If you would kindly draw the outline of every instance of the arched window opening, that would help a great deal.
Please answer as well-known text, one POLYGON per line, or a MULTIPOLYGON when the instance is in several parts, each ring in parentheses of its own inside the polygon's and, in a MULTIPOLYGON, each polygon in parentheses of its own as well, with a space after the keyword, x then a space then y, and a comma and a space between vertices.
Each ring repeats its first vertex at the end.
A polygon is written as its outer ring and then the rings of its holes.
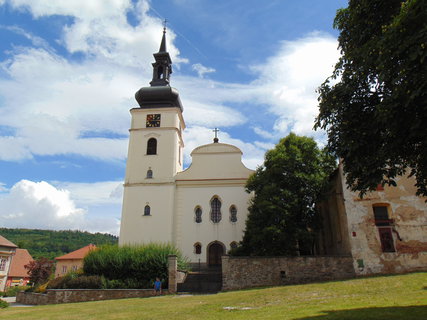
POLYGON ((232 249, 236 249, 238 245, 236 241, 234 241, 230 243, 230 248, 232 249))
POLYGON ((154 138, 150 138, 147 143, 147 155, 153 155, 157 154, 157 140, 154 138))
POLYGON ((159 66, 158 69, 158 73, 157 78, 159 79, 163 79, 163 66, 159 66))
POLYGON ((197 223, 201 223, 202 221, 202 209, 200 207, 196 207, 195 212, 195 222, 197 223))
POLYGON ((220 222, 221 218, 221 201, 216 197, 214 197, 211 201, 211 220, 215 223, 216 223, 220 222))
POLYGON ((233 222, 237 222, 237 210, 235 206, 233 204, 230 208, 230 221, 233 222))
POLYGON ((146 178, 148 179, 152 179, 153 177, 153 171, 150 169, 147 170, 146 178))
POLYGON ((195 243, 194 246, 194 253, 197 254, 201 254, 202 248, 201 244, 199 243, 195 243))
POLYGON ((144 209, 144 216, 149 216, 151 211, 150 206, 148 205, 146 205, 144 209))

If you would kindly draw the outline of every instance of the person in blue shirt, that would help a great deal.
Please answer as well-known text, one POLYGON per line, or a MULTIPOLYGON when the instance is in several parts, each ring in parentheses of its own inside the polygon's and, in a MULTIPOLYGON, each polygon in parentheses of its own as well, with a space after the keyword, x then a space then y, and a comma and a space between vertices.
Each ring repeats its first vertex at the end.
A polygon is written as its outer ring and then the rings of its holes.
POLYGON ((157 277, 155 282, 154 283, 154 291, 155 295, 160 295, 162 294, 162 290, 161 288, 162 284, 159 278, 157 277))

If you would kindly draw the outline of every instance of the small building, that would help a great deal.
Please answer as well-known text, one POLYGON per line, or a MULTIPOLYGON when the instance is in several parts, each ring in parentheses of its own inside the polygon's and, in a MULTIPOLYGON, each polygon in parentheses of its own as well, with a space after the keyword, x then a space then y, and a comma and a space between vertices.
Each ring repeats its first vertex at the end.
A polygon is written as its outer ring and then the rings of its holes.
POLYGON ((92 250, 96 249, 96 246, 93 244, 89 244, 89 245, 74 251, 62 256, 55 258, 56 262, 55 274, 55 278, 63 276, 71 271, 76 271, 83 267, 83 260, 86 255, 92 250))
POLYGON ((323 221, 323 228, 320 238, 318 250, 320 254, 335 255, 352 255, 356 274, 360 275, 397 273, 421 270, 427 270, 427 210, 426 197, 416 196, 415 177, 401 176, 396 178, 397 186, 378 186, 377 190, 366 194, 363 198, 359 197, 358 193, 350 191, 346 186, 342 165, 341 164, 332 177, 333 185, 326 200, 319 205, 321 209, 323 221))
POLYGON ((17 248, 15 254, 12 258, 7 280, 6 287, 20 286, 24 286, 28 284, 30 277, 28 271, 25 267, 25 265, 29 264, 33 259, 27 249, 21 249, 17 248))
POLYGON ((2 236, 0 234, 0 291, 4 291, 5 289, 11 262, 12 258, 15 253, 17 246, 2 236))

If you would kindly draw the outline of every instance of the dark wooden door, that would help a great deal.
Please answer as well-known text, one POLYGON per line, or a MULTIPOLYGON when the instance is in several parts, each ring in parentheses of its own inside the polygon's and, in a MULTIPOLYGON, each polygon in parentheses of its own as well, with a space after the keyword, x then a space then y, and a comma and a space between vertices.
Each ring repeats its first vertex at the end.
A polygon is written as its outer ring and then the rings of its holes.
POLYGON ((220 266, 221 264, 221 257, 224 253, 224 250, 222 245, 218 243, 213 243, 209 248, 209 265, 212 266, 220 266))

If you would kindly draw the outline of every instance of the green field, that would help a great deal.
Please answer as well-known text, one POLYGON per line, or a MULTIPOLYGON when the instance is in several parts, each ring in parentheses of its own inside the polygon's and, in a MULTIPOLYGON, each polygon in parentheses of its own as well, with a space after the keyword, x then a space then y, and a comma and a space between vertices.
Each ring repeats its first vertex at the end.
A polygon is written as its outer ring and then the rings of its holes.
POLYGON ((25 308, 9 308, 0 310, 0 319, 199 319, 203 320, 214 319, 339 319, 400 319, 404 320, 413 319, 427 319, 427 273, 415 273, 404 275, 376 277, 342 281, 237 291, 221 293, 214 295, 200 295, 190 296, 182 295, 145 298, 44 306, 25 308))

